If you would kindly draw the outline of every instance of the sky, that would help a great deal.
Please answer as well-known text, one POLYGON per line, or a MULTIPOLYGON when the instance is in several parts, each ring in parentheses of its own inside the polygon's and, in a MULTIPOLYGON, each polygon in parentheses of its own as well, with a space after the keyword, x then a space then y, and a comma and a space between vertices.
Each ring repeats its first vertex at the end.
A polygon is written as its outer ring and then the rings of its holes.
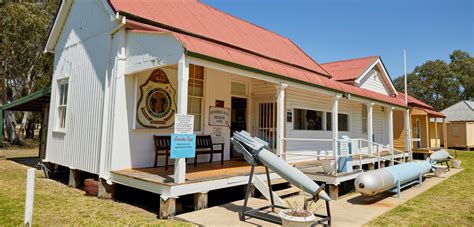
POLYGON ((474 0, 366 0, 362 1, 350 0, 200 0, 203 2, 225 12, 275 32, 291 39, 319 63, 376 55, 381 56, 384 63, 392 79, 403 75, 403 49, 407 50, 407 67, 409 73, 417 66, 429 60, 441 59, 449 62, 449 55, 453 50, 460 49, 474 55, 474 0))

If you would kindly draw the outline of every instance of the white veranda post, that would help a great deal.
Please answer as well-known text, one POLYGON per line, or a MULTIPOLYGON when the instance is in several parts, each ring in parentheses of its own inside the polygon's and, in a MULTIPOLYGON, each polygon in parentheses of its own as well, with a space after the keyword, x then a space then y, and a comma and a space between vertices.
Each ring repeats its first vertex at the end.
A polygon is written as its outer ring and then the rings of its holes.
POLYGON ((368 116, 367 125, 367 132, 369 144, 368 145, 368 153, 371 154, 372 154, 373 146, 372 147, 373 137, 373 103, 368 103, 367 106, 367 118, 368 116))
POLYGON ((335 95, 333 99, 333 104, 332 109, 331 120, 332 126, 331 124, 333 135, 333 154, 336 161, 337 163, 337 148, 338 130, 338 108, 339 100, 341 96, 339 95, 335 95))
POLYGON ((389 125, 388 131, 388 135, 389 147, 393 149, 394 147, 393 127, 393 112, 394 108, 393 107, 389 107, 388 120, 389 125))
MULTIPOLYGON (((184 55, 178 63, 178 91, 177 110, 177 114, 183 115, 187 115, 187 101, 188 91, 189 69, 189 64, 186 60, 184 55)), ((185 181, 186 169, 186 165, 185 158, 179 158, 175 160, 174 173, 174 179, 175 183, 184 183, 185 181)))
POLYGON ((283 154, 284 148, 284 144, 283 137, 284 139, 285 119, 285 89, 286 89, 288 85, 283 83, 281 83, 277 88, 277 145, 276 143, 277 149, 277 156, 281 156, 283 154))
POLYGON ((406 149, 410 154, 410 158, 412 161, 412 157, 411 150, 412 152, 411 143, 411 138, 410 121, 410 111, 408 108, 405 112, 405 126, 406 134, 405 141, 406 149))

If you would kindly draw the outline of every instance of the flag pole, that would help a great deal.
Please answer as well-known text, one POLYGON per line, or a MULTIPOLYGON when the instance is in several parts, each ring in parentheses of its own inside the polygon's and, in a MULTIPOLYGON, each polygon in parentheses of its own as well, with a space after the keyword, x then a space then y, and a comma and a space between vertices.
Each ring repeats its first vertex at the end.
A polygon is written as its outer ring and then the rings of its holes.
POLYGON ((406 110, 405 117, 406 138, 406 141, 407 149, 410 155, 410 160, 413 160, 413 155, 411 146, 410 119, 410 111, 408 107, 408 94, 407 77, 407 73, 406 54, 406 50, 404 50, 404 84, 405 100, 405 104, 407 108, 406 110))
POLYGON ((407 75, 406 58, 406 50, 404 50, 404 82, 405 98, 405 105, 409 106, 408 105, 407 90, 407 75))

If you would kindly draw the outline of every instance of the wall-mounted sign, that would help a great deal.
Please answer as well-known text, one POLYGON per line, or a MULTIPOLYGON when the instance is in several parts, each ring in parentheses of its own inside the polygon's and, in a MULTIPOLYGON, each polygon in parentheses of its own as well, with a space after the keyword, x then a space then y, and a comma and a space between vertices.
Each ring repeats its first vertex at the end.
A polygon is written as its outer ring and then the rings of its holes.
POLYGON ((287 113, 287 122, 290 123, 292 122, 292 113, 293 112, 289 111, 287 113))
POLYGON ((193 158, 195 157, 196 143, 196 135, 194 134, 173 134, 171 135, 170 158, 174 159, 179 158, 193 158))
POLYGON ((193 134, 194 130, 194 116, 192 115, 180 115, 176 114, 175 116, 174 133, 175 134, 193 134))
POLYGON ((230 112, 229 108, 215 107, 211 106, 209 109, 209 124, 210 126, 214 126, 229 127, 230 121, 230 112))
POLYGON ((225 128, 216 126, 215 125, 212 129, 211 134, 213 143, 225 143, 226 133, 224 131, 225 128))
POLYGON ((224 107, 225 102, 222 100, 216 100, 215 102, 215 106, 218 107, 224 107))
POLYGON ((140 98, 137 105, 137 120, 140 125, 147 128, 168 128, 173 126, 176 109, 175 96, 176 92, 171 85, 165 72, 161 68, 153 71, 145 83, 140 86, 140 98))

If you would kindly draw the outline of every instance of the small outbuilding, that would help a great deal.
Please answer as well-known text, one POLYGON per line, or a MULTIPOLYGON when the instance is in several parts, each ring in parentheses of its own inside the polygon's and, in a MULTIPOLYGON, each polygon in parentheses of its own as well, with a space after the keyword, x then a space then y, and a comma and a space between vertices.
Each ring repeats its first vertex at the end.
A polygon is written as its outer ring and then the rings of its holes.
POLYGON ((447 117, 446 118, 449 123, 447 128, 448 132, 448 146, 451 148, 463 148, 469 150, 474 147, 474 101, 463 100, 447 108, 442 111, 447 117))

